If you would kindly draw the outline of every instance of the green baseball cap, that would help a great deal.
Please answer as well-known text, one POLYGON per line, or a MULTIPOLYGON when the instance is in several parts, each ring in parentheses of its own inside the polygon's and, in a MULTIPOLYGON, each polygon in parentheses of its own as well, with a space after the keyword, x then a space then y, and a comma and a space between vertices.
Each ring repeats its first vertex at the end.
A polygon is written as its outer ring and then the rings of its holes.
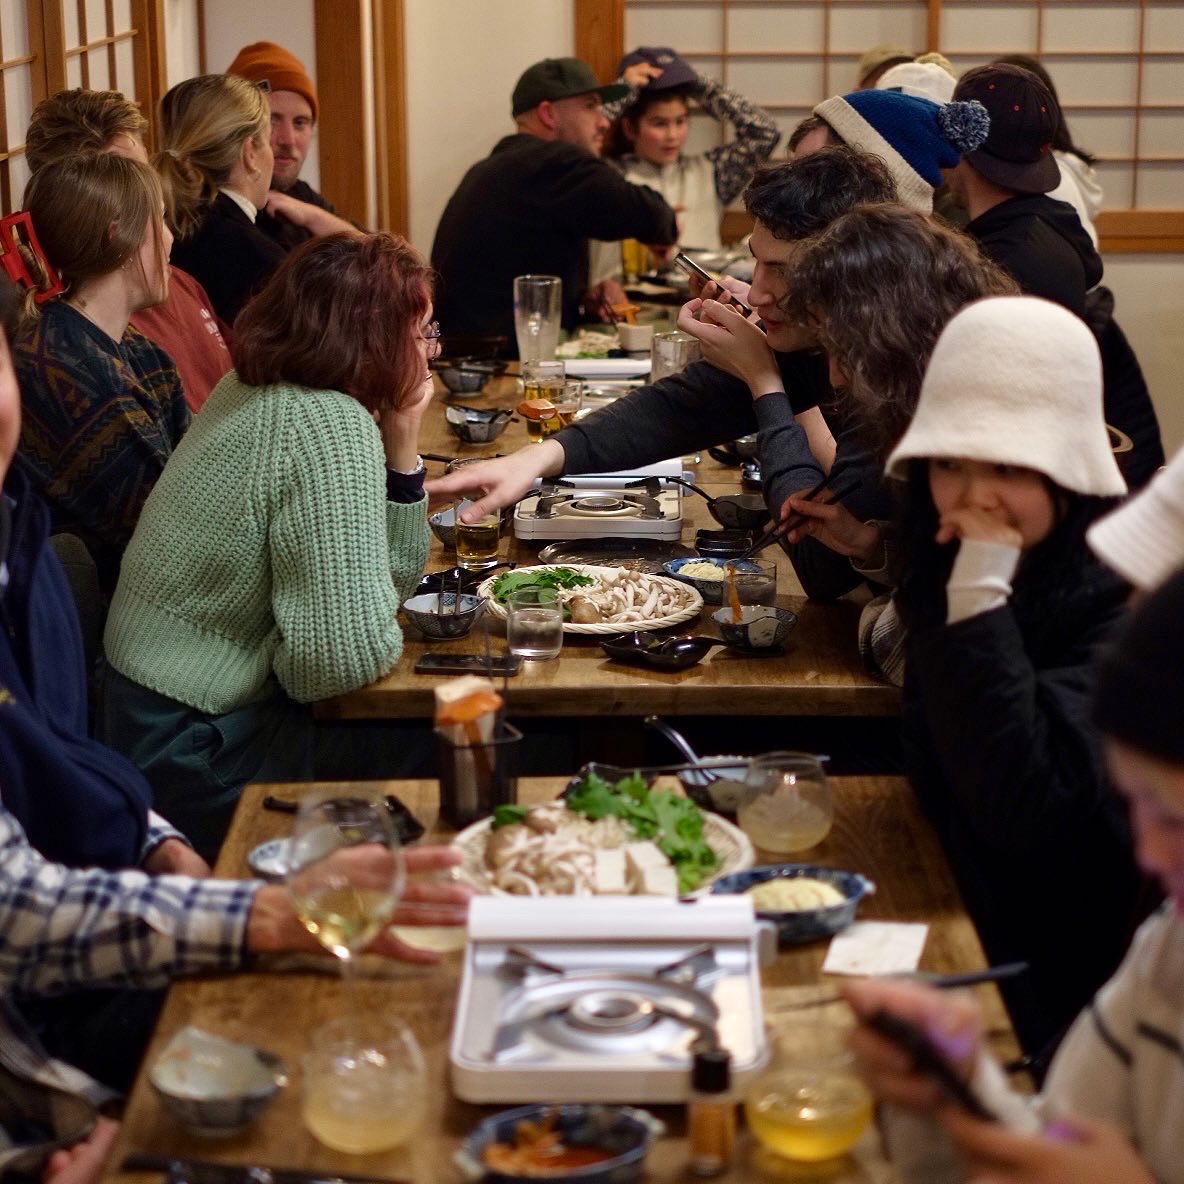
POLYGON ((553 101, 596 91, 603 103, 627 96, 630 87, 623 84, 600 85, 589 65, 580 59, 567 57, 543 60, 527 69, 517 82, 512 95, 512 117, 531 110, 544 101, 553 101))

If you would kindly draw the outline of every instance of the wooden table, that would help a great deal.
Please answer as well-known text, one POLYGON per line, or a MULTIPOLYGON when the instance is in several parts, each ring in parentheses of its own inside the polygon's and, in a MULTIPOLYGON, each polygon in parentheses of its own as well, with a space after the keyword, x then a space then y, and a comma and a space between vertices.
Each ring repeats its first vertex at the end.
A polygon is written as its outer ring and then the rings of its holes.
MULTIPOLYGON (((829 605, 808 602, 784 552, 774 547, 763 556, 774 560, 778 568, 779 604, 798 613, 799 621, 782 656, 750 657, 720 648, 687 672, 661 672, 609 662, 593 638, 568 636, 559 661, 527 663, 510 684, 510 710, 513 715, 588 717, 664 715, 712 715, 891 716, 899 713, 899 690, 871 677, 864 669, 857 650, 858 603, 848 600, 829 605)), ((425 641, 407 624, 403 657, 391 672, 368 687, 316 705, 317 716, 328 719, 407 719, 431 717, 437 676, 414 674, 414 661, 425 651, 476 653, 484 646, 481 629, 458 641, 425 641)), ((425 417, 421 438, 422 451, 466 457, 513 451, 527 442, 524 423, 511 424, 493 446, 462 445, 444 422, 444 401, 438 399, 425 417)), ((697 467, 699 481, 712 495, 739 491, 739 473, 705 456, 697 467)), ((686 494, 684 543, 701 527, 717 527, 701 497, 686 494)), ((513 406, 513 379, 503 378, 491 383, 480 398, 463 400, 466 406, 513 406)), ((540 545, 511 538, 502 544, 502 556, 523 565, 535 563, 540 545)), ((436 570, 455 563, 455 556, 435 541, 426 570, 436 570)), ((709 618, 714 606, 706 606, 701 618, 680 628, 718 636, 718 628, 709 618)), ((498 622, 496 650, 504 648, 498 622)))
MULTIPOLYGON (((395 963, 380 963, 374 976, 358 983, 365 1005, 397 1014, 412 1026, 425 1052, 429 1069, 429 1114, 422 1132, 409 1149, 352 1158, 324 1148, 305 1131, 300 1118, 300 1063, 312 1029, 340 1012, 340 984, 335 974, 306 971, 220 975, 178 982, 171 989, 145 1063, 150 1065, 177 1029, 192 1023, 225 1036, 262 1045, 282 1055, 293 1069, 293 1083, 251 1129, 232 1139, 212 1142, 185 1133, 162 1108, 142 1072, 134 1088, 112 1165, 134 1150, 225 1161, 410 1178, 421 1184, 458 1179, 450 1158, 466 1132, 493 1109, 456 1101, 447 1085, 447 1055, 460 957, 454 954, 433 968, 417 968, 395 963)), ((833 778, 837 818, 830 836, 809 855, 819 863, 856 869, 876 880, 877 891, 860 910, 863 918, 928 922, 930 929, 920 967, 937 972, 968 971, 985 965, 980 944, 961 903, 944 856, 906 784, 898 778, 833 778)), ((246 854, 256 843, 287 833, 289 818, 259 808, 264 791, 295 799, 309 786, 248 787, 216 869, 220 876, 244 876, 246 854)), ((818 982, 825 942, 784 951, 763 975, 767 1011, 804 986, 818 982)), ((687 1157, 680 1108, 657 1108, 671 1132, 653 1148, 647 1162, 647 1181, 682 1181, 687 1157)), ((735 1182, 821 1178, 796 1174, 782 1162, 772 1163, 742 1133, 735 1167, 725 1179, 735 1182)), ((874 1134, 868 1132, 847 1168, 825 1178, 840 1184, 891 1181, 874 1134)), ((390 782, 388 788, 399 795, 430 828, 430 837, 443 840, 450 834, 436 819, 435 782, 390 782)), ((975 988, 985 1008, 995 1054, 1005 1059, 1016 1055, 1016 1047, 994 986, 975 988)), ((541 777, 520 782, 520 801, 531 803, 553 798, 563 782, 541 777)), ((152 1178, 111 1170, 106 1178, 119 1184, 146 1184, 152 1178)))

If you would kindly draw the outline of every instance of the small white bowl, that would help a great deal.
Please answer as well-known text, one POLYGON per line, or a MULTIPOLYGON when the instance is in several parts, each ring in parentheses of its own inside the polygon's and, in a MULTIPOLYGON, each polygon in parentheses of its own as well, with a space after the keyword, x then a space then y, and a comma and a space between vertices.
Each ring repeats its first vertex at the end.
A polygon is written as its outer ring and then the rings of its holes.
POLYGON ((237 1133, 258 1117, 288 1080, 288 1069, 282 1059, 269 1051, 214 1035, 194 1026, 186 1026, 173 1037, 150 1070, 149 1080, 167 1109, 194 1134, 219 1138, 237 1133))
POLYGON ((654 328, 652 324, 637 325, 637 324, 619 323, 616 328, 621 348, 628 352, 649 352, 652 347, 654 328))

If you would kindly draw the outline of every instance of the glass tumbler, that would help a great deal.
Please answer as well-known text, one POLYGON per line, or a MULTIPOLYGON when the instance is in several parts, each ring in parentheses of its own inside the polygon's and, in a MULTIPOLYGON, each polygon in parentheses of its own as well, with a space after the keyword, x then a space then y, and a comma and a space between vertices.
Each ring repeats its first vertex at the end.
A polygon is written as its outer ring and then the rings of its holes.
POLYGON ((871 1095, 858 1073, 846 1043, 853 1021, 841 1004, 825 1009, 826 1014, 810 1011, 791 1019, 775 1018, 769 1033, 773 1054, 767 1071, 751 1086, 744 1103, 747 1125, 762 1145, 776 1155, 797 1161, 821 1162, 847 1154, 870 1123, 873 1107, 871 1095))
POLYGON ((532 660, 548 660, 558 657, 562 647, 563 635, 563 615, 558 593, 551 588, 525 588, 510 595, 507 601, 507 640, 510 653, 532 660))
POLYGON ((487 513, 475 522, 462 522, 461 513, 474 505, 470 500, 461 500, 456 507, 455 545, 459 568, 467 570, 481 570, 495 566, 498 561, 498 549, 500 533, 500 520, 497 511, 487 513))
POLYGON ((737 811, 737 820, 741 828, 757 847, 775 854, 791 854, 812 848, 827 836, 833 821, 833 802, 828 780, 820 762, 813 755, 794 752, 773 752, 755 758, 749 766, 737 811))
POLYGON ((402 1021, 381 1013, 330 1021, 313 1035, 312 1048, 303 1060, 302 1114, 306 1126, 319 1141, 338 1151, 361 1155, 386 1150, 408 1142, 426 1115, 426 1069, 422 1053, 411 1030, 402 1021))
POLYGON ((701 357, 700 343, 691 335, 676 330, 668 332, 654 334, 652 349, 652 364, 649 379, 651 383, 668 376, 680 372, 693 361, 701 357))
POLYGON ((560 329, 562 284, 560 277, 543 275, 522 275, 513 280, 513 301, 515 328, 520 362, 555 359, 560 329))

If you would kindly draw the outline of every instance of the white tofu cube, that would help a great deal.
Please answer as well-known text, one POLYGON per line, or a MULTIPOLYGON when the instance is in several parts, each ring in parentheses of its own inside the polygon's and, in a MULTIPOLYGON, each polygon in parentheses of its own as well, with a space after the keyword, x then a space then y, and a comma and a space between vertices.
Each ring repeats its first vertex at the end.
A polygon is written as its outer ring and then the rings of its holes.
POLYGON ((674 867, 667 861, 663 867, 646 867, 641 873, 639 890, 641 894, 649 895, 672 896, 678 896, 678 880, 674 867))
POLYGON ((618 849, 596 849, 595 854, 595 870, 594 881, 596 894, 621 895, 629 893, 626 878, 625 851, 618 849))

